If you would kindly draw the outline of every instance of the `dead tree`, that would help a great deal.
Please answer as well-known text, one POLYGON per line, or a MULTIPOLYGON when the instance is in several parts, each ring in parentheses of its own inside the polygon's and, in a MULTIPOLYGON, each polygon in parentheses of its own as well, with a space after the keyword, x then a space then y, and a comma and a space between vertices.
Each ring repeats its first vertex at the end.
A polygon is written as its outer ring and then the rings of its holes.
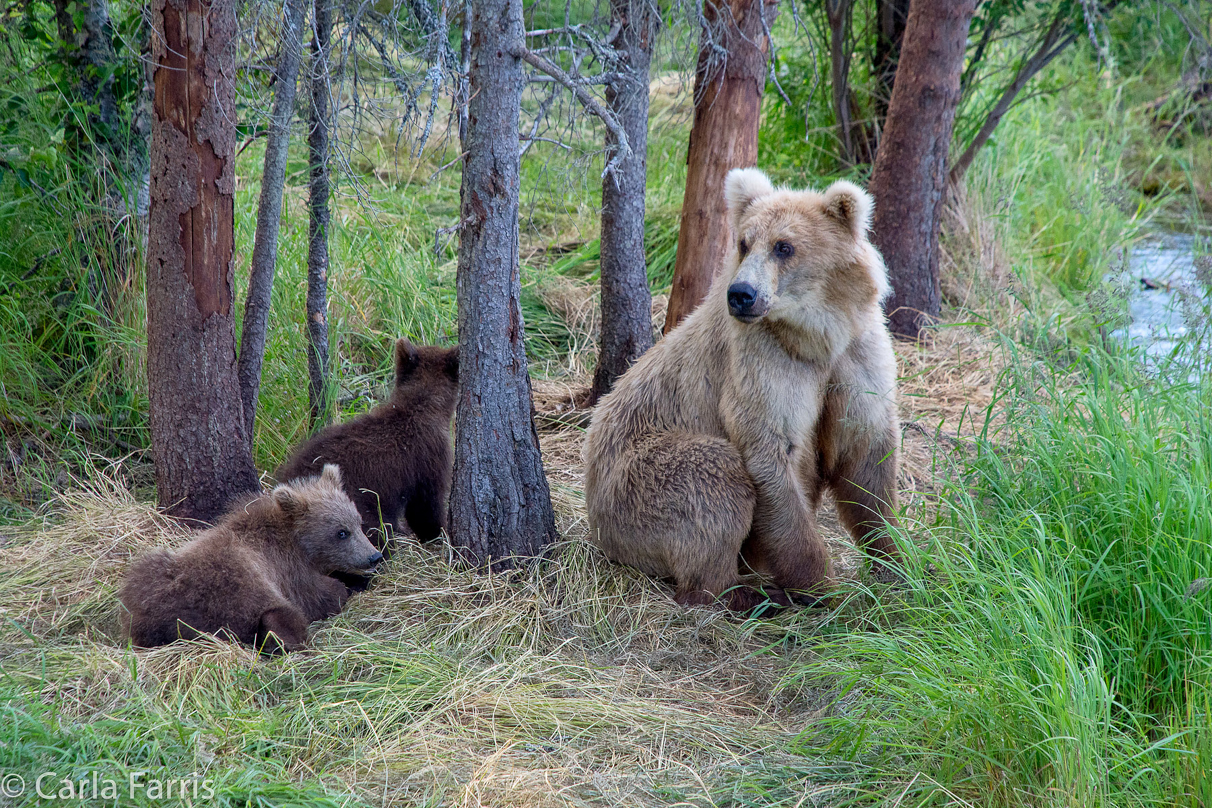
POLYGON ((855 163, 855 148, 852 135, 849 80, 850 58, 849 38, 853 8, 853 0, 825 0, 825 10, 830 33, 831 77, 832 104, 838 131, 840 161, 844 167, 855 163))
POLYGON ((701 302, 733 242, 728 226, 723 194, 724 177, 730 169, 756 165, 761 98, 766 80, 766 57, 769 45, 768 31, 777 11, 777 0, 705 0, 703 11, 705 16, 695 77, 695 109, 687 156, 688 170, 670 301, 663 332, 668 333, 701 302))
POLYGON ((874 241, 884 255, 893 292, 887 306, 892 332, 916 339, 923 327, 931 323, 940 311, 938 237, 947 176, 947 158, 956 108, 959 100, 966 39, 976 0, 914 0, 910 10, 894 88, 869 187, 876 201, 873 222, 874 241))
POLYGON ((287 157, 302 43, 302 30, 306 13, 306 0, 285 0, 281 34, 281 44, 275 76, 275 94, 266 144, 247 298, 244 309, 238 370, 246 434, 253 437, 275 269, 287 157))
MULTIPOLYGON (((620 57, 612 80, 605 86, 608 106, 625 131, 631 153, 603 180, 600 249, 601 305, 601 331, 598 360, 591 392, 591 402, 608 392, 615 381, 652 345, 651 296, 648 286, 644 241, 647 137, 649 98, 649 72, 658 21, 657 11, 648 0, 611 0, 613 41, 607 43, 615 48, 620 57)), ((612 133, 608 133, 608 148, 618 150, 622 145, 612 133)))
POLYGON ((154 34, 154 102, 147 272, 147 317, 150 426, 160 505, 176 516, 212 521, 235 495, 260 488, 245 427, 236 370, 233 273, 235 164, 235 140, 234 39, 237 30, 236 5, 232 0, 152 0, 151 18, 154 34))
MULTIPOLYGON (((1019 58, 1010 80, 991 107, 984 111, 980 126, 957 159, 953 161, 949 173, 949 184, 954 185, 960 181, 980 150, 1032 80, 1064 51, 1089 31, 1093 37, 1093 23, 1099 18, 1109 14, 1121 0, 1092 1, 1079 4, 1059 2, 1054 13, 1044 19, 1040 26, 1026 28, 1026 34, 1016 35, 1029 43, 1019 58)), ((982 34, 963 74, 961 85, 965 93, 979 82, 978 75, 987 54, 989 45, 1000 32, 1002 25, 1012 15, 995 4, 987 13, 983 23, 982 34)))
POLYGON ((519 202, 519 111, 525 79, 523 69, 524 33, 521 0, 473 0, 468 24, 471 34, 468 116, 462 181, 457 286, 460 363, 453 484, 450 512, 452 543, 480 565, 508 565, 513 558, 538 556, 558 536, 534 424, 520 303, 518 206, 519 202))
POLYGON ((329 84, 332 23, 332 0, 314 0, 314 30, 311 48, 311 87, 309 133, 309 241, 306 306, 308 341, 309 396, 311 424, 314 431, 328 421, 327 384, 329 363, 328 342, 327 289, 329 263, 328 234, 330 222, 329 200, 330 192, 330 135, 332 128, 331 89, 329 84))

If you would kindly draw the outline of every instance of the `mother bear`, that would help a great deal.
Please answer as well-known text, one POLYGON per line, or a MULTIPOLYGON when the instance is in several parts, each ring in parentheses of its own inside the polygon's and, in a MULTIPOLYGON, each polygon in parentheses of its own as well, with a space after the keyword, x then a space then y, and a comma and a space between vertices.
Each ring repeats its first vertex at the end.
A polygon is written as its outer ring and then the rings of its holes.
POLYGON ((725 195, 736 248, 700 307, 626 372, 595 410, 584 448, 590 533, 610 558, 675 582, 677 603, 702 606, 720 599, 732 610, 747 611, 766 601, 815 603, 831 586, 830 558, 814 516, 825 488, 834 492, 842 521, 879 570, 898 555, 887 528, 897 525, 895 490, 899 428, 895 396, 896 362, 881 305, 889 290, 882 258, 867 239, 872 201, 864 191, 849 182, 837 181, 824 192, 775 190, 766 175, 755 169, 736 169, 726 177, 725 195), (738 562, 772 577, 775 586, 764 593, 739 584, 738 562))

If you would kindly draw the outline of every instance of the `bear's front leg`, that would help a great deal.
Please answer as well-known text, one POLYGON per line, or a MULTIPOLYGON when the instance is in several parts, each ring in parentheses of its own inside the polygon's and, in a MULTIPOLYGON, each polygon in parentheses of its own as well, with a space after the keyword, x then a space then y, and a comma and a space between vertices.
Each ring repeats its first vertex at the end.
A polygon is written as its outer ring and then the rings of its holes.
POLYGON ((308 622, 298 610, 288 604, 266 610, 260 617, 254 640, 254 647, 263 654, 272 655, 300 650, 306 645, 308 622))
POLYGON ((406 505, 404 514, 410 528, 420 541, 428 542, 436 539, 447 526, 447 502, 449 495, 448 488, 441 479, 422 479, 416 485, 406 505))
POLYGON ((768 440, 745 447, 743 453, 757 493, 757 498, 751 532, 744 549, 745 558, 757 569, 768 571, 776 584, 794 599, 807 605, 816 605, 832 586, 831 565, 827 547, 817 528, 814 512, 803 489, 798 472, 802 450, 768 440))

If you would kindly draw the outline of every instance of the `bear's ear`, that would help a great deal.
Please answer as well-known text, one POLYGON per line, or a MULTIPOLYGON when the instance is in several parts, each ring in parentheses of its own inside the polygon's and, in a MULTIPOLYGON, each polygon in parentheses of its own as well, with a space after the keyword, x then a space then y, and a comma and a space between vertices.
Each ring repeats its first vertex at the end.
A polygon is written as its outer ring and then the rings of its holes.
POLYGON ((288 484, 281 484, 273 489, 272 495, 276 503, 282 511, 288 515, 293 516, 306 512, 307 506, 306 499, 298 491, 288 484))
POLYGON ((326 463, 323 468, 320 476, 320 480, 329 484, 336 488, 341 488, 343 483, 342 476, 339 466, 333 463, 326 463))
POLYGON ((824 194, 824 213, 846 228, 856 240, 865 236, 869 228, 873 203, 869 194, 851 182, 840 180, 831 184, 824 194))
POLYGON ((745 212, 753 202, 762 197, 772 194, 774 189, 768 177, 757 168, 739 168, 730 170, 726 178, 724 192, 729 215, 729 220, 735 235, 739 227, 739 223, 745 212))
POLYGON ((397 386, 401 385, 418 365, 419 361, 419 355, 417 350, 408 339, 402 337, 397 340, 394 357, 395 361, 395 382, 397 386))
POLYGON ((456 347, 449 350, 446 355, 444 367, 447 374, 450 378, 457 382, 458 378, 459 364, 459 349, 456 347))

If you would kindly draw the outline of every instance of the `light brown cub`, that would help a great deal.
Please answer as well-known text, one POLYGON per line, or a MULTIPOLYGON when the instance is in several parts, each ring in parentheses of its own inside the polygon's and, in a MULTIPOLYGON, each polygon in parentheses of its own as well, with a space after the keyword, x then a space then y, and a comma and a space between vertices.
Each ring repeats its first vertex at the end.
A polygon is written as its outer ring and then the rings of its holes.
POLYGON ((345 585, 329 575, 334 572, 369 572, 383 557, 362 532, 359 513, 343 489, 339 468, 329 463, 318 476, 277 486, 271 493, 252 496, 236 504, 215 526, 173 552, 158 548, 131 564, 120 591, 123 627, 135 645, 149 647, 210 633, 227 636, 266 652, 293 651, 304 647, 309 623, 338 614, 350 595, 345 585))

